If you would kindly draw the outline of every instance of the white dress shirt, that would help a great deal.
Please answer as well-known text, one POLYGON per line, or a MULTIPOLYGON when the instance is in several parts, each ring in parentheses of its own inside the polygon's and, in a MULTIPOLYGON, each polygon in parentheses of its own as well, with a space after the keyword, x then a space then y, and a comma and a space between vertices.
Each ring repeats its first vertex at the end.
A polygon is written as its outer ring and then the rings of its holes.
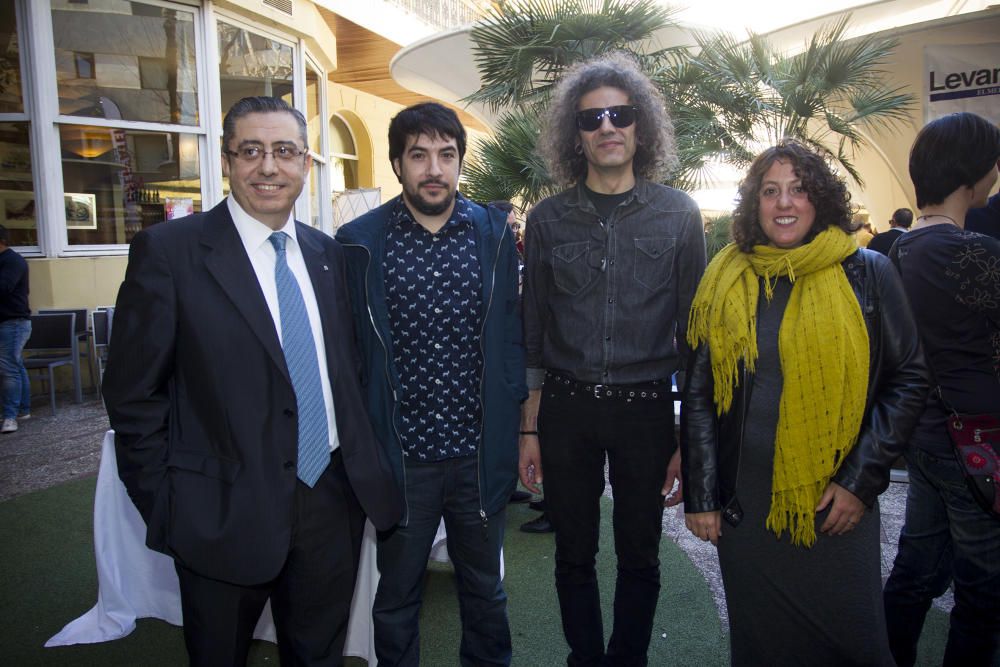
MULTIPOLYGON (((331 452, 339 446, 332 392, 327 366, 327 361, 320 315, 314 289, 297 240, 294 217, 290 214, 286 223, 279 231, 288 235, 286 242, 286 262, 300 289, 305 305, 315 346, 324 401, 327 417, 331 452)), ((282 340, 281 324, 275 275, 276 253, 269 239, 275 230, 249 216, 230 194, 227 198, 228 208, 256 275, 271 315, 279 340, 282 340)))

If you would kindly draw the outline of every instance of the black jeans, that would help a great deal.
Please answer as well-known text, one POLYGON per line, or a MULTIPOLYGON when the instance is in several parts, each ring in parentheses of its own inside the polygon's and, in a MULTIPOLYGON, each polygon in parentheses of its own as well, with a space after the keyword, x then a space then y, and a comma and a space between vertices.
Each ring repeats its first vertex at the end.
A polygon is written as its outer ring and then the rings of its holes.
POLYGON ((660 587, 659 544, 662 528, 663 498, 661 492, 669 460, 675 449, 673 406, 668 385, 648 388, 645 398, 640 387, 633 398, 600 398, 549 376, 543 387, 538 421, 547 513, 556 532, 556 584, 565 636, 570 649, 567 665, 645 665, 660 587), (614 625, 606 653, 595 563, 599 540, 600 500, 605 488, 604 467, 607 456, 613 496, 613 522, 618 569, 614 605, 614 625))
POLYGON ((955 604, 950 617, 950 629, 943 662, 946 666, 969 667, 995 664, 1000 646, 1000 522, 981 509, 968 490, 958 463, 954 458, 943 459, 930 455, 919 449, 911 449, 906 454, 910 481, 908 490, 905 521, 900 537, 898 552, 883 594, 891 649, 898 666, 905 667, 915 664, 917 644, 927 612, 934 598, 942 595, 953 581, 955 604))

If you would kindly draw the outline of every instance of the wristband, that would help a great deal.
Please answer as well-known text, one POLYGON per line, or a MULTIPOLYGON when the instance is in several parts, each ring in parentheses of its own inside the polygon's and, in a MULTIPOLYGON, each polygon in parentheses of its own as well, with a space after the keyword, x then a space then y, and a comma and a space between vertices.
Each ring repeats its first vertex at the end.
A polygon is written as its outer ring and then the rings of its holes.
POLYGON ((520 431, 520 435, 533 435, 537 436, 538 435, 538 431, 536 430, 534 431, 520 431))

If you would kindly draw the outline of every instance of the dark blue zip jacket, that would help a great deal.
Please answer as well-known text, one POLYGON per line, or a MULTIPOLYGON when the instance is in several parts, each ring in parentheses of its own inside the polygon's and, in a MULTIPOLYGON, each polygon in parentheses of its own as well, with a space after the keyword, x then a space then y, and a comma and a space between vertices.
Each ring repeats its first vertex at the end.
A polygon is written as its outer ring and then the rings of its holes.
MULTIPOLYGON (((483 363, 480 396, 482 407, 482 432, 478 452, 480 516, 484 519, 503 508, 516 484, 520 403, 526 398, 525 365, 517 284, 518 266, 515 244, 503 211, 472 204, 482 287, 481 348, 483 363)), ((390 215, 398 197, 339 228, 335 238, 344 246, 349 286, 359 348, 364 364, 363 382, 366 392, 369 415, 376 434, 390 459, 397 481, 405 492, 402 446, 396 426, 396 403, 401 387, 394 359, 385 290, 383 259, 390 215)), ((408 503, 401 523, 406 524, 409 518, 408 503)))

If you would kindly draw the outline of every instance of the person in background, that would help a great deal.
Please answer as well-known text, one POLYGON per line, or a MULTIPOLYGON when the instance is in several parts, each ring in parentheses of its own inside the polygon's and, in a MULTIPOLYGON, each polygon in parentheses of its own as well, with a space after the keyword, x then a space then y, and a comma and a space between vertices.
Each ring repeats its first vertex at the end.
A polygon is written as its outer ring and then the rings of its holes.
POLYGON ((859 220, 859 225, 855 232, 855 236, 858 247, 862 248, 866 248, 874 237, 875 231, 870 222, 863 222, 859 220))
POLYGON ((908 208, 900 208, 895 211, 890 220, 890 229, 884 232, 877 234, 869 243, 867 248, 887 256, 892 245, 910 226, 913 220, 913 212, 908 208))
MULTIPOLYGON (((523 248, 521 224, 517 220, 512 202, 505 200, 495 200, 488 203, 486 207, 494 207, 499 210, 506 213, 506 220, 514 237, 516 250, 518 255, 518 292, 520 293, 523 269, 523 248)), ((510 497, 509 504, 520 504, 532 502, 532 497, 530 493, 515 488, 510 497)))
POLYGON ((733 223, 734 241, 713 258, 695 296, 687 332, 693 351, 687 381, 681 436, 685 521, 694 536, 717 545, 729 615, 732 665, 799 666, 892 665, 881 603, 879 494, 888 487, 890 467, 904 449, 922 408, 927 389, 925 364, 914 321, 896 272, 883 255, 858 248, 852 236, 850 197, 846 188, 820 156, 794 140, 785 140, 756 157, 741 185, 733 223))
POLYGON ((965 229, 996 238, 1000 240, 1000 191, 989 198, 985 206, 976 208, 970 208, 965 218, 965 229))
POLYGON ((119 476, 147 526, 146 545, 173 558, 179 581, 185 640, 191 664, 197 667, 244 665, 259 616, 270 598, 281 665, 341 665, 366 516, 379 529, 391 527, 402 512, 399 491, 364 413, 359 359, 355 343, 341 247, 327 235, 293 219, 293 208, 311 168, 305 117, 278 97, 247 97, 236 102, 223 120, 222 168, 232 188, 229 196, 210 210, 141 231, 132 240, 125 278, 118 295, 107 368, 102 388, 115 438, 119 476))
POLYGON ((18 430, 18 420, 30 419, 30 382, 23 360, 22 351, 31 333, 30 307, 28 302, 29 288, 29 271, 25 259, 9 246, 9 235, 6 227, 0 225, 0 373, 2 377, 2 395, 3 417, 0 433, 11 433, 18 430))
POLYGON ((675 440, 671 377, 684 361, 686 312, 705 263, 704 233, 699 208, 687 194, 657 182, 666 167, 675 163, 673 128, 660 94, 629 56, 613 54, 574 65, 557 85, 539 147, 554 178, 568 189, 537 204, 527 218, 524 306, 529 396, 522 409, 520 472, 523 485, 535 492, 545 476, 545 511, 556 533, 555 576, 569 665, 644 665, 660 588, 659 548, 664 504, 679 503, 678 482, 680 463, 675 440), (618 571, 615 587, 613 628, 606 646, 595 564, 606 460, 613 493, 613 519, 618 571))
POLYGON ((518 413, 525 395, 522 333, 517 286, 518 259, 506 211, 478 205, 456 192, 466 147, 466 132, 454 112, 438 103, 423 103, 403 109, 389 125, 389 158, 403 193, 339 229, 337 237, 345 246, 357 334, 368 379, 368 413, 404 493, 405 511, 399 524, 379 533, 377 557, 380 576, 373 609, 375 651, 380 666, 418 665, 420 652, 419 614, 427 561, 441 520, 446 525, 448 553, 455 569, 462 633, 458 662, 463 666, 510 665, 512 653, 506 596, 501 577, 501 557, 507 504, 516 485, 518 413))
MULTIPOLYGON (((953 585, 954 601, 943 665, 958 667, 988 667, 997 663, 1000 649, 1000 521, 978 505, 967 486, 945 424, 950 412, 1000 415, 1000 241, 962 228, 969 209, 983 206, 997 181, 1000 156, 1000 129, 975 114, 957 113, 931 121, 920 131, 910 151, 909 168, 921 214, 909 232, 896 241, 889 257, 897 266, 915 315, 935 386, 905 455, 909 477, 905 521, 899 537, 899 549, 883 594, 891 648, 898 666, 905 667, 915 664, 917 643, 931 602, 953 585)), ((995 454, 985 465, 997 465, 995 454)))

